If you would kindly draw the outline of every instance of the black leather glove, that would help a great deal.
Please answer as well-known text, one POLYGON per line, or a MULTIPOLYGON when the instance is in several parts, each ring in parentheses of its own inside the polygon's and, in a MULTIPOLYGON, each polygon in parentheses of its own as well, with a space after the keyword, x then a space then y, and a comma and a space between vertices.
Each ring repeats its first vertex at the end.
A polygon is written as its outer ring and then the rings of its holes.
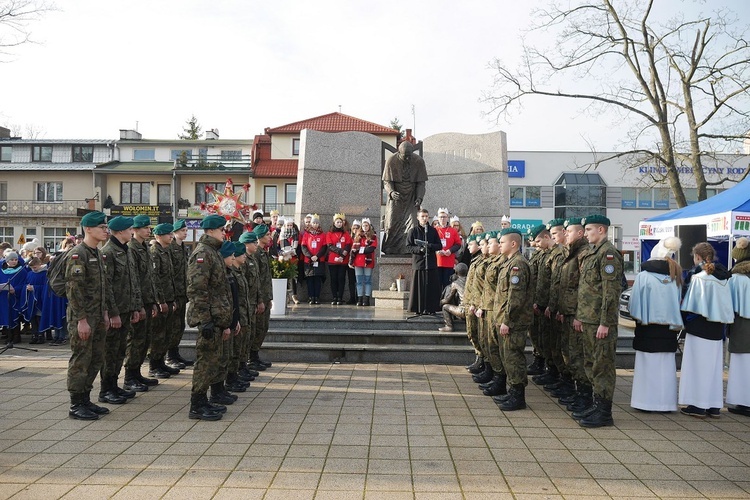
POLYGON ((204 339, 211 340, 214 338, 214 326, 213 322, 209 322, 205 324, 204 324, 201 329, 201 334, 204 339))

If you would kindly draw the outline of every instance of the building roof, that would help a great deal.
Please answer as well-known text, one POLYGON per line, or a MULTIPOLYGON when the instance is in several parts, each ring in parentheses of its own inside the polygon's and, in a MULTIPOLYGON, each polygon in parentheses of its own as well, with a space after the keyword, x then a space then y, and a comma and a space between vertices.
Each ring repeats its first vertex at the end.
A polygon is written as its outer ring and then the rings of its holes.
POLYGON ((96 164, 89 162, 84 163, 80 162, 75 163, 69 162, 59 163, 51 162, 4 162, 0 164, 0 169, 6 171, 90 171, 94 170, 96 164))
POLYGON ((101 164, 96 167, 96 171, 101 172, 134 173, 159 173, 172 171, 174 168, 174 161, 164 162, 158 162, 154 161, 146 162, 128 162, 113 161, 101 164))
POLYGON ((254 178, 296 178, 298 170, 298 160, 294 159, 277 159, 273 160, 267 159, 265 160, 261 160, 254 166, 252 174, 254 178))
POLYGON ((321 132, 344 132, 348 131, 363 132, 379 135, 392 135, 396 136, 400 133, 394 129, 337 112, 307 119, 273 128, 265 128, 265 134, 284 133, 298 133, 304 129, 309 129, 321 132))
POLYGON ((143 139, 137 140, 129 139, 127 140, 120 140, 114 141, 119 145, 123 145, 136 146, 140 145, 157 146, 173 146, 177 148, 181 146, 251 146, 254 142, 249 139, 202 139, 194 140, 172 139, 143 139))
POLYGON ((2 138, 0 141, 0 145, 26 145, 24 144, 33 145, 106 145, 114 142, 113 140, 103 139, 33 139, 11 138, 2 138))

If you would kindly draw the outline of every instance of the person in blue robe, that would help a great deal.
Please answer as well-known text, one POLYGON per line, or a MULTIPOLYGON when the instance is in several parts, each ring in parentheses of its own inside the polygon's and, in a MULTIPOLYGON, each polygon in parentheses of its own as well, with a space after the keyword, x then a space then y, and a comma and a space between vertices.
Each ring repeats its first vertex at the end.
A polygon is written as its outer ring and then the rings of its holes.
POLYGON ((0 262, 0 326, 7 335, 8 340, 12 342, 20 342, 20 320, 22 316, 25 290, 27 269, 21 262, 17 253, 11 252, 6 255, 4 260, 0 262))

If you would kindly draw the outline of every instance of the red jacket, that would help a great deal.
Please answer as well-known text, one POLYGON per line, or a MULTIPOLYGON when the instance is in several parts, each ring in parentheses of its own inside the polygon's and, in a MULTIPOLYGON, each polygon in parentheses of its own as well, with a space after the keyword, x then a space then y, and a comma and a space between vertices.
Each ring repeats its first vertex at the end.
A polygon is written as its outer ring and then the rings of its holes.
POLYGON ((436 229, 442 244, 442 250, 450 250, 451 254, 448 256, 443 256, 437 253, 437 266, 444 268, 453 268, 455 265, 455 253, 459 251, 462 243, 460 234, 457 230, 449 226, 445 227, 438 226, 436 229))
POLYGON ((328 249, 328 256, 327 261, 329 265, 347 265, 350 258, 349 254, 351 250, 352 243, 352 239, 348 231, 343 230, 341 231, 331 231, 326 234, 328 249), (346 255, 341 254, 346 251, 346 255))
POLYGON ((361 242, 353 242, 351 255, 352 257, 351 261, 354 267, 362 267, 373 268, 375 264, 375 256, 377 248, 377 237, 373 235, 371 239, 361 242))
POLYGON ((311 263, 311 257, 314 255, 318 256, 318 262, 325 262, 326 260, 327 245, 326 238, 326 233, 322 232, 314 234, 308 231, 303 235, 301 242, 301 247, 303 255, 303 259, 305 263, 311 263))

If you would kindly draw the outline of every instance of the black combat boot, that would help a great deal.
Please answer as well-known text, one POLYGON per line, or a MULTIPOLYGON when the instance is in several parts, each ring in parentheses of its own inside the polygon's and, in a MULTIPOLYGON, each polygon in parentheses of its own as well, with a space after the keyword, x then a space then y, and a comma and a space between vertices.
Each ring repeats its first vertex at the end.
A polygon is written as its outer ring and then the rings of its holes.
POLYGON ((158 379, 167 379, 171 377, 171 373, 164 369, 163 369, 159 361, 159 360, 150 359, 149 362, 149 373, 148 371, 149 376, 158 379))
POLYGON ((119 387, 117 383, 119 376, 115 376, 112 380, 112 386, 117 394, 128 399, 133 399, 136 395, 136 391, 130 390, 119 387))
POLYGON ((240 381, 236 374, 230 372, 227 376, 225 388, 229 391, 234 392, 246 392, 247 387, 251 384, 240 381))
POLYGON ((259 355, 259 351, 257 351, 252 354, 255 356, 255 360, 267 368, 270 368, 273 364, 272 362, 261 359, 259 355))
POLYGON ((189 412, 189 418, 202 420, 213 421, 220 420, 223 414, 211 407, 205 394, 191 394, 191 402, 189 412))
POLYGON ((140 381, 139 373, 137 371, 130 369, 126 369, 125 373, 124 384, 124 389, 137 392, 148 392, 148 386, 140 381))
POLYGON ((118 405, 123 404, 127 402, 126 398, 121 396, 117 393, 113 384, 111 377, 103 377, 101 380, 101 385, 100 392, 98 398, 99 402, 118 405))
POLYGON ((590 405, 578 411, 574 411, 572 414, 572 418, 575 420, 580 420, 587 417, 592 414, 596 411, 598 402, 597 398, 593 398, 589 400, 590 405))
POLYGON ((186 365, 179 360, 178 357, 179 355, 176 348, 170 348, 166 354, 165 363, 168 366, 175 369, 182 370, 186 368, 186 365))
POLYGON ((485 396, 499 396, 507 393, 506 386, 506 376, 504 375, 496 374, 493 378, 491 384, 482 391, 485 396))
POLYGON ((559 398, 573 395, 575 392, 575 384, 572 379, 568 376, 563 376, 561 384, 555 389, 549 392, 551 397, 559 398))
POLYGON ((567 411, 574 412, 582 411, 592 406, 593 402, 592 387, 587 384, 579 384, 579 388, 576 394, 573 402, 569 403, 566 407, 567 411))
POLYGON ((98 415, 105 415, 110 413, 110 410, 108 408, 96 405, 95 403, 91 402, 90 397, 90 393, 84 393, 83 395, 85 403, 88 409, 98 415))
POLYGON ((525 395, 525 387, 521 384, 511 386, 508 393, 509 397, 500 404, 499 407, 502 411, 514 411, 524 409, 526 408, 525 395))
POLYGON ((176 375, 180 373, 180 369, 175 367, 174 365, 172 366, 167 365, 165 360, 165 356, 162 355, 157 361, 158 365, 159 366, 161 370, 165 371, 171 375, 176 375))
POLYGON ((237 397, 232 395, 225 391, 223 382, 211 384, 211 395, 209 399, 211 403, 216 403, 224 405, 230 405, 234 403, 237 397))
POLYGON ((245 383, 249 386, 249 382, 251 382, 255 380, 255 376, 250 375, 246 370, 244 372, 241 367, 236 374, 236 375, 239 380, 245 383))
POLYGON ((613 426, 614 424, 612 414, 612 402, 613 401, 597 397, 596 400, 596 410, 588 416, 581 419, 579 423, 582 427, 593 428, 607 426, 613 426))
POLYGON ((244 375, 242 376, 251 377, 254 379, 259 376, 259 372, 254 370, 252 370, 248 367, 248 363, 246 362, 241 362, 240 365, 240 372, 244 375))
POLYGON ((70 396, 71 403, 69 411, 69 417, 80 420, 95 420, 99 419, 99 415, 89 409, 82 394, 75 394, 71 393, 70 396))
POLYGON ((542 375, 545 370, 545 361, 543 357, 538 355, 534 355, 534 360, 527 368, 527 375, 532 376, 542 375))
POLYGON ((572 382, 575 389, 571 394, 564 396, 559 396, 558 401, 561 405, 566 406, 574 402, 579 395, 580 394, 582 385, 576 382, 572 382))
POLYGON ((532 380, 535 384, 544 386, 544 385, 553 383, 559 381, 559 371, 555 365, 548 365, 548 369, 541 375, 533 376, 532 380))
POLYGON ((484 366, 484 370, 476 374, 472 375, 472 380, 477 383, 485 383, 490 381, 494 375, 494 373, 490 364, 490 363, 485 361, 484 366))
POLYGON ((464 367, 471 373, 477 373, 484 370, 484 361, 481 355, 477 354, 474 362, 464 367))

